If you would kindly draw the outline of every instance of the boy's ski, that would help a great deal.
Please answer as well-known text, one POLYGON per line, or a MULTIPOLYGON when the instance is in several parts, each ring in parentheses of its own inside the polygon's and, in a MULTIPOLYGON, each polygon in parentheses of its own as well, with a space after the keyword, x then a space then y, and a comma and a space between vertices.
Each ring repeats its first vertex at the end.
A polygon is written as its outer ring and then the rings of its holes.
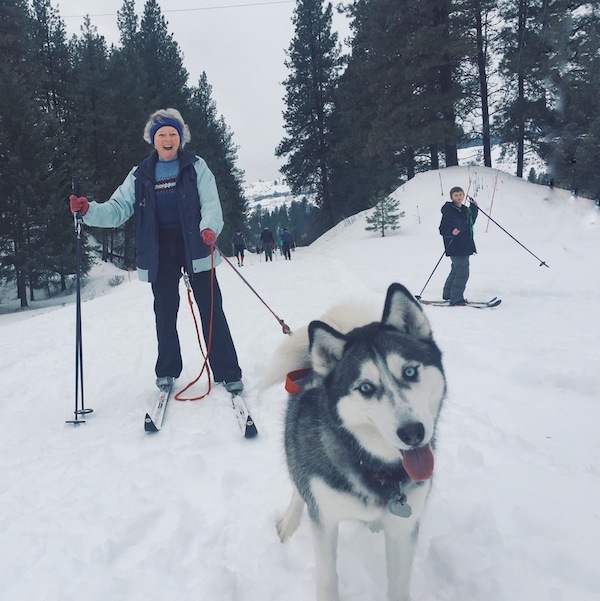
MULTIPOLYGON (((487 308, 491 308, 496 307, 501 304, 502 300, 496 297, 494 297, 488 301, 467 301, 467 305, 458 305, 461 306, 468 306, 481 309, 487 308)), ((418 299, 421 304, 433 306, 447 307, 451 307, 449 301, 445 300, 432 300, 418 299)))
POLYGON ((258 433, 256 426, 250 414, 244 399, 239 392, 230 392, 232 401, 232 406, 234 410, 241 430, 245 438, 254 438, 258 433))
POLYGON ((152 413, 151 415, 146 413, 144 424, 144 428, 146 432, 156 432, 160 430, 163 420, 166 408, 173 386, 169 386, 165 385, 160 387, 159 395, 152 413))
POLYGON ((473 301, 475 302, 467 301, 467 305, 471 305, 475 307, 487 308, 491 308, 496 307, 501 304, 502 300, 496 297, 495 297, 489 301, 485 302, 473 301))

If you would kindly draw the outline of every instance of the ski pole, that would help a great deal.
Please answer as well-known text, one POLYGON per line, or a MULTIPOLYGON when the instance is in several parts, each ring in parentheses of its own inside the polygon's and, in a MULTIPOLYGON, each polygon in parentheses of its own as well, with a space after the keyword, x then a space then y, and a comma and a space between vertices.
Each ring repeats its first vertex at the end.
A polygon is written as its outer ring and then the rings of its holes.
POLYGON ((454 236, 449 241, 447 246, 442 253, 432 272, 431 273, 419 295, 415 295, 415 299, 420 300, 422 294, 442 260, 448 249, 454 240, 454 236))
MULTIPOLYGON (((516 242, 530 254, 540 262, 540 266, 546 266, 548 269, 549 267, 546 262, 539 258, 518 240, 513 236, 504 228, 489 215, 486 213, 477 205, 480 211, 493 223, 497 226, 512 239, 516 242)), ((467 197, 471 203, 474 200, 470 197, 467 197)))
MULTIPOLYGON (((94 409, 85 409, 84 404, 83 362, 82 326, 81 315, 81 232, 83 220, 81 214, 78 212, 74 214, 74 222, 76 237, 76 325, 75 366, 75 399, 74 420, 66 420, 66 423, 77 425, 81 423, 85 423, 85 419, 79 419, 79 416, 91 413, 94 409)), ((80 196, 78 178, 72 177, 72 191, 75 196, 80 196)))
POLYGON ((416 300, 420 300, 423 293, 425 289, 432 277, 438 267, 444 256, 446 252, 446 250, 444 250, 430 275, 422 289, 419 295, 415 295, 416 300))

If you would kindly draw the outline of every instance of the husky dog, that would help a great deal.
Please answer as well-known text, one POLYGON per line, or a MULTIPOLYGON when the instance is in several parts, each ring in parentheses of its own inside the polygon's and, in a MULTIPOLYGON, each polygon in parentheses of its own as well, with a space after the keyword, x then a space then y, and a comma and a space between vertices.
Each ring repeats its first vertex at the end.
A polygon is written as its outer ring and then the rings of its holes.
MULTIPOLYGON (((306 504, 311 523, 316 560, 317 601, 339 601, 336 554, 339 521, 350 519, 367 522, 373 531, 383 529, 385 536, 389 601, 409 601, 411 568, 417 539, 419 523, 431 485, 435 428, 446 389, 440 351, 433 339, 430 325, 420 306, 406 288, 394 283, 388 289, 382 319, 342 333, 322 321, 314 321, 308 326, 310 374, 303 390, 288 400, 285 423, 285 452, 294 490, 289 506, 276 528, 283 543, 298 527, 306 504)), ((297 360, 301 354, 297 351, 290 355, 297 360)))

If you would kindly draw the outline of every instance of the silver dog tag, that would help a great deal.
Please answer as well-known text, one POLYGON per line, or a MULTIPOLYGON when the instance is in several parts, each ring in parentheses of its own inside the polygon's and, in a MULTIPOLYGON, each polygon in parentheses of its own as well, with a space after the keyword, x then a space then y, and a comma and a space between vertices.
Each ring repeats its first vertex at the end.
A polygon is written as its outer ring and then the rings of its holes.
POLYGON ((388 502, 388 507, 391 513, 397 516, 407 518, 411 516, 412 510, 410 506, 406 501, 406 495, 405 495, 399 491, 393 493, 388 502))

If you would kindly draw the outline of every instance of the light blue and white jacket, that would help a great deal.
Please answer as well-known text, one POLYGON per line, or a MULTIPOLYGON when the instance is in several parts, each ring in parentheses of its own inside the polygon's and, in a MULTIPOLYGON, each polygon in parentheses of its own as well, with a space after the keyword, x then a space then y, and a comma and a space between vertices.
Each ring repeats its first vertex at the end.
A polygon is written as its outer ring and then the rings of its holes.
MULTIPOLYGON (((133 168, 108 201, 103 203, 91 202, 83 220, 86 225, 107 228, 117 227, 123 224, 135 213, 136 217, 136 263, 139 279, 150 283, 155 282, 158 270, 158 224, 156 210, 155 181, 155 166, 159 155, 154 152, 138 166, 133 168)), ((182 149, 178 151, 179 169, 176 188, 177 205, 186 253, 186 271, 190 274, 209 270, 211 266, 210 247, 203 242, 200 233, 205 228, 211 229, 218 235, 223 229, 223 213, 214 176, 202 158, 182 149)), ((219 252, 214 252, 214 266, 220 263, 219 252)))

